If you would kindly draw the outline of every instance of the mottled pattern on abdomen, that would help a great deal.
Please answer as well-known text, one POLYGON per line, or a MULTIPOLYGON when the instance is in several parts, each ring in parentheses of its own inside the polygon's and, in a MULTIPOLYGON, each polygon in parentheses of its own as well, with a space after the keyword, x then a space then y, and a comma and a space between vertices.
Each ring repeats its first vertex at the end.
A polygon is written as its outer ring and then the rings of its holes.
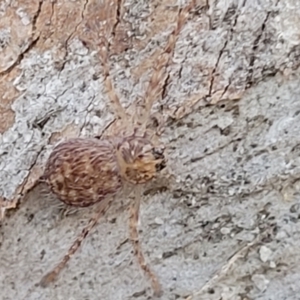
POLYGON ((122 188, 122 183, 113 145, 108 140, 100 140, 92 138, 89 139, 75 138, 62 143, 55 147, 47 162, 44 174, 44 178, 52 191, 59 199, 69 205, 83 207, 92 205, 107 197, 115 195, 122 188))

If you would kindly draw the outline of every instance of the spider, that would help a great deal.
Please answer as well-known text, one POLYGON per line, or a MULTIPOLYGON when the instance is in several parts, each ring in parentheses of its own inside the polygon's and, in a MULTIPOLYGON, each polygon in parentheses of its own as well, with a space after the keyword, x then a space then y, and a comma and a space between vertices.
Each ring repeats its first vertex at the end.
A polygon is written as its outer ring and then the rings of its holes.
MULTIPOLYGON (((20 194, 25 194, 38 182, 45 182, 58 199, 68 205, 76 207, 84 207, 95 205, 95 213, 58 265, 43 277, 40 283, 41 286, 46 286, 55 280, 71 258, 79 248, 84 240, 97 223, 99 219, 107 210, 113 200, 119 196, 121 191, 127 187, 134 188, 135 196, 130 209, 130 238, 133 244, 135 254, 141 267, 149 277, 155 295, 161 295, 161 287, 159 281, 146 262, 139 242, 137 226, 139 216, 141 188, 144 184, 154 179, 166 167, 165 148, 159 141, 157 133, 149 127, 151 116, 151 108, 156 100, 161 97, 163 86, 168 76, 166 69, 171 60, 177 37, 188 16, 190 10, 194 5, 193 1, 190 5, 178 10, 177 23, 165 47, 155 63, 149 84, 145 94, 141 109, 130 115, 121 104, 115 91, 109 75, 108 56, 109 43, 107 37, 99 36, 97 43, 104 76, 104 81, 108 96, 115 114, 116 123, 110 133, 98 138, 75 138, 64 141, 55 147, 47 160, 44 172, 40 178, 21 190, 20 194)), ((14 207, 15 202, 10 203, 2 203, 2 214, 6 208, 14 207)))

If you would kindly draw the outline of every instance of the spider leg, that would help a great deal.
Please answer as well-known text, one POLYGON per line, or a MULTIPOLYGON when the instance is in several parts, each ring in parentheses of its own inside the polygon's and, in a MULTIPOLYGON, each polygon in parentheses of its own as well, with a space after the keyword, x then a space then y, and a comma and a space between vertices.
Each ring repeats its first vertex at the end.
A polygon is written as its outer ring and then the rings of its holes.
POLYGON ((108 60, 108 44, 109 43, 105 42, 104 43, 100 43, 100 57, 103 69, 104 77, 104 82, 107 93, 112 105, 117 118, 119 118, 124 121, 126 118, 126 112, 119 99, 115 90, 110 76, 108 60))
POLYGON ((110 206, 110 202, 111 203, 113 199, 112 198, 108 198, 101 201, 94 216, 90 219, 88 225, 82 229, 81 233, 80 234, 59 263, 55 268, 44 276, 40 282, 41 287, 45 287, 47 286, 52 282, 56 280, 59 274, 64 268, 73 255, 75 254, 82 244, 84 240, 95 226, 100 218, 101 217, 102 217, 110 206))
POLYGON ((169 60, 168 54, 162 52, 159 56, 154 66, 154 69, 152 73, 148 87, 145 93, 143 104, 144 108, 144 112, 141 117, 140 122, 143 130, 145 130, 150 116, 152 107, 154 103, 161 95, 163 90, 163 86, 166 81, 168 77, 166 70, 166 66, 169 60))
POLYGON ((123 5, 122 0, 118 0, 111 3, 108 0, 104 6, 108 16, 112 16, 113 23, 107 20, 104 26, 104 36, 100 37, 100 43, 103 39, 102 48, 100 45, 100 58, 101 58, 104 71, 105 85, 108 95, 114 109, 114 113, 116 114, 116 117, 121 119, 123 124, 126 119, 127 119, 127 115, 125 110, 120 101, 115 90, 111 79, 109 69, 110 71, 109 62, 109 55, 112 44, 112 42, 110 42, 110 38, 115 35, 114 31, 116 26, 118 22, 118 14, 120 14, 119 17, 123 15, 122 10, 123 5))
POLYGON ((145 129, 150 116, 152 107, 155 101, 163 95, 164 87, 167 83, 169 76, 167 68, 170 63, 172 59, 176 43, 180 32, 188 17, 189 12, 192 8, 196 6, 195 1, 193 0, 190 4, 183 8, 178 10, 177 22, 174 29, 170 35, 166 45, 162 53, 158 56, 157 60, 154 65, 153 71, 145 94, 144 101, 145 112, 142 117, 140 121, 143 129, 145 129))
MULTIPOLYGON (((134 253, 137 257, 140 266, 149 277, 151 281, 152 287, 154 291, 155 296, 160 296, 162 292, 161 291, 161 287, 159 282, 156 276, 151 270, 149 266, 147 264, 144 257, 141 247, 138 234, 138 228, 137 230, 139 215, 140 203, 140 199, 141 193, 136 192, 136 195, 132 205, 131 204, 130 213, 130 238, 133 244, 134 252, 134 253)), ((139 188, 136 189, 139 190, 139 188)))
POLYGON ((122 0, 115 1, 92 1, 86 5, 89 17, 86 22, 84 36, 80 38, 85 43, 97 47, 100 61, 103 69, 104 81, 104 85, 109 97, 116 118, 125 119, 126 115, 125 110, 122 106, 116 93, 112 82, 110 78, 109 56, 111 45, 111 39, 118 22, 119 12, 122 16, 123 7, 122 9, 122 0))

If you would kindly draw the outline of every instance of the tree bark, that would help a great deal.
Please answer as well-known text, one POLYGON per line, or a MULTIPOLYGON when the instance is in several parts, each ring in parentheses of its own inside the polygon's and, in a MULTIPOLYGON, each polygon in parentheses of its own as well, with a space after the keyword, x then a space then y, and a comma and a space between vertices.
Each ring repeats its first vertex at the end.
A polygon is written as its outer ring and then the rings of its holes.
MULTIPOLYGON (((146 256, 161 280, 166 299, 221 299, 248 299, 259 296, 263 299, 293 299, 292 289, 299 291, 300 270, 297 261, 299 245, 298 204, 294 203, 299 189, 299 126, 300 2, 296 0, 201 0, 197 0, 179 34, 161 98, 156 101, 153 111, 166 121, 162 139, 168 147, 170 165, 177 179, 175 187, 164 192, 150 191, 143 201, 140 227, 146 256), (246 262, 241 259, 229 260, 235 252, 249 258, 246 262)), ((43 1, 1 1, 0 6, 0 196, 10 201, 32 186, 41 173, 44 163, 56 143, 71 137, 100 135, 115 118, 105 89, 97 42, 103 28, 109 28, 109 53, 110 75, 123 105, 133 112, 138 100, 143 98, 154 65, 176 23, 178 8, 176 1, 113 1, 107 6, 100 1, 43 1)), ((127 236, 128 213, 115 207, 93 236, 62 276, 55 289, 34 288, 34 283, 62 256, 78 230, 79 222, 78 214, 56 221, 55 211, 48 208, 38 187, 14 212, 9 212, 2 226, 1 249, 5 258, 0 267, 0 287, 5 299, 21 299, 27 293, 27 299, 145 299, 150 295, 149 284, 141 274, 131 252, 130 243, 121 243, 127 236)))

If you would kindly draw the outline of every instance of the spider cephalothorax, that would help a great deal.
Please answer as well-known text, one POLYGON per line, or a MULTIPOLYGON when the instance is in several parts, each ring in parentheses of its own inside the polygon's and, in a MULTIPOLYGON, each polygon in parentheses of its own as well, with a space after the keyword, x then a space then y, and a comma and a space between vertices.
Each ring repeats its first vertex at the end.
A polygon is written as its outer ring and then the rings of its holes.
POLYGON ((147 138, 141 137, 132 136, 123 139, 117 146, 117 157, 120 170, 123 179, 130 183, 137 184, 145 183, 155 177, 158 172, 163 169, 166 165, 163 147, 159 148, 154 146, 147 138))

